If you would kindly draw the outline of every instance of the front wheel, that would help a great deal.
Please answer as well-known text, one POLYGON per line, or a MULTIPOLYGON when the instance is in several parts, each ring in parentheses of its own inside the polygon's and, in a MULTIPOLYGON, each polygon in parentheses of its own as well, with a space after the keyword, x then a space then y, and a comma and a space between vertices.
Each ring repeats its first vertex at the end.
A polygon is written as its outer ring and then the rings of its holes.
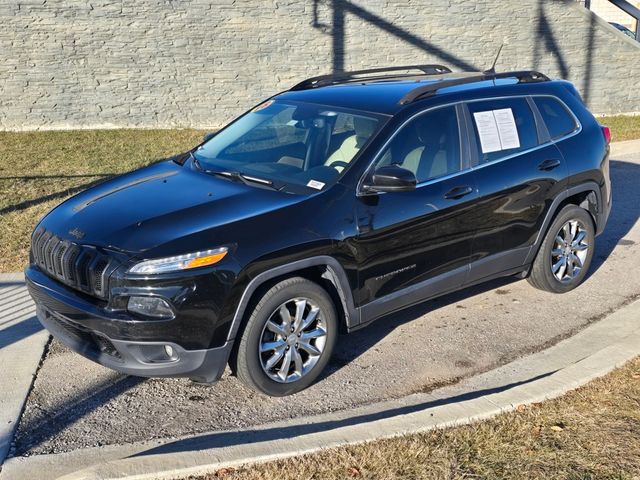
POLYGON ((286 396, 305 389, 315 381, 330 359, 337 337, 337 318, 335 308, 331 298, 325 290, 317 284, 304 278, 294 277, 278 283, 268 290, 254 307, 241 337, 236 359, 236 369, 238 377, 247 385, 268 395, 275 396, 286 396))
POLYGON ((590 265, 594 252, 595 230, 593 220, 587 211, 575 205, 568 205, 562 209, 550 227, 545 237, 532 266, 531 273, 528 279, 529 283, 539 289, 555 293, 565 293, 575 288, 584 280, 590 265))

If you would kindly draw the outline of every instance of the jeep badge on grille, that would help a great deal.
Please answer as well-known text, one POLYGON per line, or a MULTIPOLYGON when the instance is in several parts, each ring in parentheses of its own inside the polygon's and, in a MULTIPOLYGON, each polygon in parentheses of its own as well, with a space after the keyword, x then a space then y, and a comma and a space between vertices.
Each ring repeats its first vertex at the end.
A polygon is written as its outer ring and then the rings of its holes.
POLYGON ((85 235, 85 233, 78 228, 76 227, 71 230, 68 231, 68 233, 74 237, 79 240, 83 238, 85 235))

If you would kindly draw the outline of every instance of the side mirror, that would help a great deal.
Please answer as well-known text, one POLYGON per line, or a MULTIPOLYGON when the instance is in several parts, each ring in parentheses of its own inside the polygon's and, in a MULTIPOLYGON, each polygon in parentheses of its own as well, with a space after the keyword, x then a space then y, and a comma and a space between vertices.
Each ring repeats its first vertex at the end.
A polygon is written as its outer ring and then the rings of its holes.
POLYGON ((397 165, 386 165, 375 170, 370 180, 365 183, 363 187, 365 193, 392 192, 402 192, 415 190, 417 182, 415 175, 410 171, 397 165))
POLYGON ((208 141, 216 135, 216 132, 208 132, 210 133, 206 133, 203 138, 203 143, 204 143, 208 141))

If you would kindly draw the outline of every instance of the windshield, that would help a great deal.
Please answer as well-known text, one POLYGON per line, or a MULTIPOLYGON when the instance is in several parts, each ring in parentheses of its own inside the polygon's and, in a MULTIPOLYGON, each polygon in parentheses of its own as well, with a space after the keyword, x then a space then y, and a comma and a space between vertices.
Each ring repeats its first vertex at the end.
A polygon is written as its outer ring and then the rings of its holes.
POLYGON ((236 121, 195 150, 193 154, 201 168, 210 172, 224 172, 267 180, 284 189, 289 185, 303 186, 320 191, 335 183, 358 152, 378 128, 379 119, 371 115, 343 111, 320 105, 269 100, 236 121))

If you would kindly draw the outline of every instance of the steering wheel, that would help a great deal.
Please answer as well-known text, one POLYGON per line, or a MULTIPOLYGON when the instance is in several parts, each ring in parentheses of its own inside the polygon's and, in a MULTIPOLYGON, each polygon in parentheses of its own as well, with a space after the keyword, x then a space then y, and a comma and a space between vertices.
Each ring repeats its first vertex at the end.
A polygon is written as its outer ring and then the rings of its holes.
POLYGON ((337 161, 330 162, 332 163, 327 166, 335 168, 336 167, 341 167, 345 168, 349 166, 349 164, 348 162, 336 160, 337 161))

